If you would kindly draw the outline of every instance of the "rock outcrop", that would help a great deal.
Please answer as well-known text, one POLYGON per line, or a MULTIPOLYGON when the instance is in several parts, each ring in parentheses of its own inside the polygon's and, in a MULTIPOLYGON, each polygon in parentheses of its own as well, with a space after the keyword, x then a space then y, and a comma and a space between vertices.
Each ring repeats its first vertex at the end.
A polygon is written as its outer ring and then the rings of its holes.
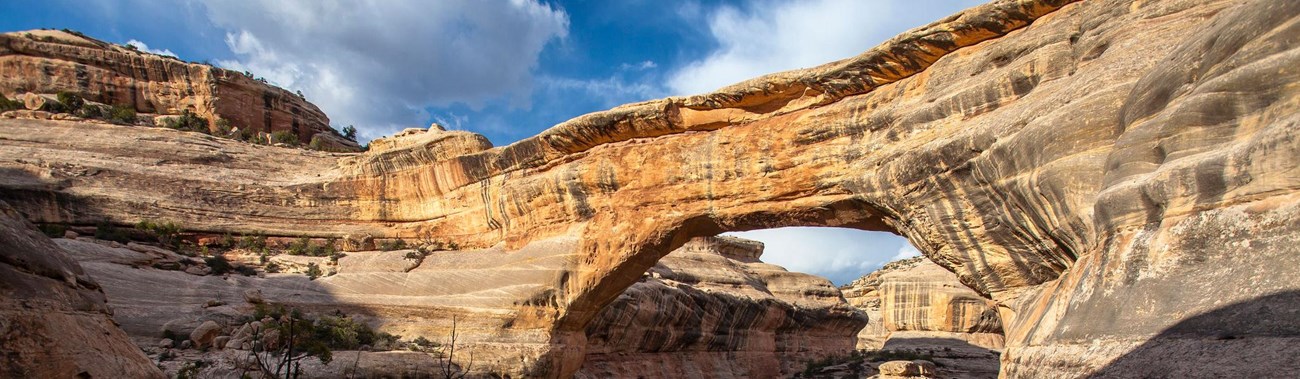
MULTIPOLYGON (((487 333, 475 340, 520 374, 563 377, 577 372, 586 358, 588 325, 661 258, 696 237, 728 231, 784 226, 841 226, 897 232, 971 288, 997 302, 1006 339, 1002 375, 1013 378, 1120 371, 1130 377, 1178 372, 1263 376, 1300 369, 1294 360, 1263 358, 1300 355, 1295 276, 1300 272, 1300 117, 1299 3, 1262 0, 1089 0, 1003 0, 980 6, 896 37, 859 56, 809 69, 760 77, 703 95, 648 101, 581 116, 514 144, 468 153, 344 157, 246 146, 185 135, 56 121, 0 120, 0 195, 34 221, 90 225, 104 218, 123 225, 145 218, 178 220, 190 231, 295 235, 436 238, 469 248, 430 266, 447 270, 415 281, 429 304, 457 304, 471 298, 487 333), (489 262, 507 262, 547 243, 545 258, 523 263, 525 278, 492 273, 489 262), (454 280, 457 265, 490 279, 454 280), (498 279, 510 284, 499 291, 481 283, 498 279)), ((322 291, 322 302, 357 294, 322 291)))
POLYGON ((127 378, 163 378, 162 374, 114 323, 103 293, 96 282, 82 271, 81 267, 49 239, 4 202, 0 200, 0 352, 0 376, 12 378, 127 378))
POLYGON ((806 274, 789 272, 780 267, 758 261, 763 249, 762 243, 729 237, 707 237, 694 239, 663 258, 638 281, 600 313, 587 328, 588 353, 578 377, 604 378, 657 377, 756 377, 787 376, 804 369, 804 362, 842 353, 853 348, 853 335, 866 321, 866 317, 845 303, 836 289, 826 279, 806 274))
POLYGON ((915 257, 889 263, 880 269, 840 288, 846 300, 871 316, 871 322, 858 333, 857 348, 879 349, 887 345, 892 336, 904 338, 944 338, 957 340, 988 349, 1001 349, 1003 345, 1002 327, 996 304, 963 285, 953 273, 922 257, 915 257), (897 332, 934 332, 930 333, 901 333, 897 332))
POLYGON ((297 136, 303 144, 308 144, 317 133, 335 134, 326 115, 315 106, 296 94, 257 80, 251 76, 205 64, 189 63, 170 57, 141 52, 129 46, 115 45, 73 32, 52 30, 31 30, 0 34, 0 96, 14 98, 25 93, 50 94, 61 92, 77 93, 92 101, 112 105, 131 105, 138 113, 179 114, 187 110, 211 121, 228 120, 232 127, 259 132, 288 131, 297 136))

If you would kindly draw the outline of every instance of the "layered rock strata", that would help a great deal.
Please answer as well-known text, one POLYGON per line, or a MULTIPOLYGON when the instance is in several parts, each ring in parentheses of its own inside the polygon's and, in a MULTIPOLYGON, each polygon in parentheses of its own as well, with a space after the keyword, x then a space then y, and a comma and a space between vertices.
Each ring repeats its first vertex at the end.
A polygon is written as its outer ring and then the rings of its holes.
POLYGON ((162 374, 115 323, 98 283, 84 272, 81 266, 4 202, 0 200, 0 352, 0 376, 12 378, 110 378, 114 377, 163 378, 162 374))
POLYGON ((972 289, 997 301, 1007 339, 1002 373, 1009 378, 1119 371, 1135 376, 1176 373, 1263 376, 1300 367, 1278 355, 1297 355, 1295 276, 1300 269, 1300 168, 1298 34, 1300 3, 1259 0, 1095 0, 1087 2, 1008 0, 983 5, 899 36, 861 55, 810 69, 768 75, 707 94, 637 103, 579 117, 514 144, 440 159, 440 155, 339 156, 264 150, 178 134, 123 135, 120 129, 55 121, 1 121, 0 194, 37 222, 92 224, 104 218, 123 224, 146 218, 177 219, 196 231, 271 231, 280 235, 434 236, 463 246, 514 251, 554 238, 572 242, 557 259, 534 267, 550 277, 493 305, 505 328, 537 349, 515 352, 531 376, 568 376, 585 361, 587 327, 596 316, 665 255, 691 239, 725 231, 796 225, 842 226, 897 232, 972 289))
POLYGON ((0 96, 14 98, 25 93, 50 94, 61 92, 77 93, 92 101, 112 105, 131 105, 138 113, 179 114, 187 110, 211 121, 228 120, 232 127, 266 133, 289 131, 306 144, 318 133, 334 135, 326 115, 304 98, 241 73, 204 64, 184 62, 172 57, 151 54, 87 37, 78 33, 52 30, 31 30, 0 34, 0 96))
POLYGON ((834 287, 826 279, 806 274, 789 272, 779 266, 763 263, 759 260, 763 247, 761 243, 729 237, 695 238, 666 256, 599 314, 587 328, 588 353, 577 377, 603 378, 660 377, 755 377, 786 376, 804 370, 804 362, 842 353, 854 347, 853 335, 866 321, 865 315, 848 306, 834 287))
MULTIPOLYGON (((922 257, 915 257, 889 263, 882 268, 840 288, 847 302, 872 316, 870 323, 858 333, 857 348, 879 349, 889 345, 889 339, 924 338, 938 338, 953 339, 988 349, 1001 349, 1003 345, 1002 327, 996 304, 963 285, 953 273, 922 257), (931 332, 927 333, 903 333, 899 332, 931 332)), ((903 341, 894 341, 895 346, 903 341)))

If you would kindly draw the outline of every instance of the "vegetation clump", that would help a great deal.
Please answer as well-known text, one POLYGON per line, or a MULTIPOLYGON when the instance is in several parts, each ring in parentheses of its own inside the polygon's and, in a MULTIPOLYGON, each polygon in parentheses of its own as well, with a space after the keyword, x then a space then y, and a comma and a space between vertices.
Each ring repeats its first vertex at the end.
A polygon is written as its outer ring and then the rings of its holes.
POLYGON ((390 251, 406 249, 407 247, 406 241, 400 238, 396 238, 398 239, 386 240, 380 243, 378 247, 380 251, 390 251))
POLYGON ((210 124, 208 119, 200 116, 187 109, 178 117, 168 119, 165 123, 166 127, 177 130, 198 132, 207 134, 211 134, 210 124))
POLYGON ((293 133, 289 131, 282 130, 280 131, 276 131, 271 134, 271 139, 272 143, 283 144, 291 146, 296 146, 299 144, 299 140, 297 136, 293 133))
POLYGON ((19 101, 9 99, 3 96, 0 96, 0 112, 19 109, 23 109, 25 107, 23 103, 19 101))
POLYGON ((181 227, 176 223, 169 221, 157 221, 145 219, 139 222, 135 225, 136 229, 146 233, 162 245, 173 248, 179 248, 181 227))

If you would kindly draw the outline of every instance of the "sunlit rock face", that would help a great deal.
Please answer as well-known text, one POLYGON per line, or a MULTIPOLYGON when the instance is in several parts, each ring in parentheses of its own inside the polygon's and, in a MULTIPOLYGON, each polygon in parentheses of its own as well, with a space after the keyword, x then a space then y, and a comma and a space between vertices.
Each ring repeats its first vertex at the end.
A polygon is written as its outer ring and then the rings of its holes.
MULTIPOLYGON (((889 339, 899 331, 931 332, 928 338, 949 338, 964 341, 977 346, 1000 350, 1003 346, 1001 322, 995 302, 984 298, 958 281, 953 273, 922 257, 915 257, 893 262, 841 288, 846 300, 871 316, 870 323, 858 333, 857 347, 867 349, 879 349, 886 346, 889 339)), ((919 338, 923 334, 907 334, 913 338, 919 338)))
POLYGON ((763 249, 762 243, 731 237, 700 237, 692 240, 663 258, 638 281, 601 312, 587 327, 588 352, 578 377, 766 377, 776 375, 791 375, 804 369, 803 362, 843 353, 854 348, 854 335, 866 322, 866 316, 845 303, 840 294, 826 279, 806 274, 788 272, 784 268, 758 261, 763 249))
MULTIPOLYGON (((214 122, 219 119, 227 120, 232 127, 266 133, 281 131, 291 132, 306 145, 317 133, 334 134, 324 113, 300 96, 237 72, 202 64, 184 62, 172 57, 150 54, 76 34, 53 30, 31 30, 0 34, 0 95, 12 98, 26 93, 45 94, 68 92, 80 94, 89 100, 110 105, 127 105, 142 113, 175 115, 187 110, 214 122)), ((355 143, 339 140, 339 147, 356 150, 355 143)))
MULTIPOLYGON (((509 146, 455 154, 333 155, 260 148, 179 133, 51 121, 0 120, 0 195, 35 221, 92 224, 103 218, 126 224, 144 218, 176 220, 198 232, 263 230, 278 235, 435 236, 475 251, 495 248, 502 259, 541 241, 569 241, 550 259, 519 263, 541 273, 496 300, 472 311, 491 313, 514 342, 498 342, 504 373, 568 377, 586 361, 588 326, 662 257, 694 238, 728 231, 787 226, 843 226, 897 232, 973 290, 996 301, 1006 339, 1002 376, 1051 377, 1107 372, 1136 376, 1181 373, 1265 376, 1296 369, 1294 360, 1258 358, 1300 355, 1294 326, 1300 242, 1300 164, 1297 29, 1300 3, 1283 1, 1097 0, 1083 1, 996 1, 901 35, 860 56, 814 68, 760 77, 704 95, 638 103, 579 117, 509 146)), ((458 282, 432 298, 452 300, 478 290, 458 282)), ((455 145, 467 151, 481 147, 467 138, 455 145)))
POLYGON ((48 378, 103 377, 162 378, 162 374, 114 323, 103 292, 96 281, 84 272, 81 266, 6 203, 0 200, 0 295, 0 352, 0 376, 12 378, 48 378))

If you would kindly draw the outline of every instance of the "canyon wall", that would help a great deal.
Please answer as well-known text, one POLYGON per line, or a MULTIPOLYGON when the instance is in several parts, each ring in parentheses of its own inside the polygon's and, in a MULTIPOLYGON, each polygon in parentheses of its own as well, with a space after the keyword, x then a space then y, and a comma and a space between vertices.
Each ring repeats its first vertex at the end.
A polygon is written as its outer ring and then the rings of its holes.
POLYGON ((790 272, 780 267, 758 261, 764 249, 761 243, 730 237, 695 238, 666 256, 601 312, 587 327, 587 356, 576 377, 606 378, 615 377, 751 377, 788 376, 803 370, 805 362, 844 353, 854 348, 854 335, 867 321, 865 315, 847 305, 829 281, 812 275, 790 272))
POLYGON ((25 93, 53 94, 61 92, 77 93, 89 100, 110 105, 130 105, 138 112, 175 115, 187 110, 214 122, 223 119, 229 121, 232 127, 259 132, 289 131, 307 144, 318 133, 334 134, 324 113, 300 96, 237 72, 199 63, 188 63, 172 57, 151 54, 101 41, 73 32, 50 30, 31 30, 0 34, 0 96, 12 98, 25 93))
POLYGON ((120 128, 53 121, 0 121, 0 195, 33 221, 90 225, 102 219, 125 224, 144 218, 179 220, 196 232, 267 232, 282 235, 432 236, 473 249, 495 249, 506 256, 544 241, 567 240, 552 259, 530 264, 538 278, 483 305, 522 349, 499 349, 528 375, 560 377, 577 373, 587 356, 587 326, 661 258, 694 238, 729 231, 784 226, 842 226, 899 233, 970 288, 996 301, 1006 339, 1002 376, 1049 377, 1092 375, 1261 376, 1300 369, 1288 356, 1300 355, 1296 324, 1300 238, 1300 139, 1296 139, 1300 99, 1300 3, 1259 0, 1120 0, 1058 1, 1006 0, 983 5, 895 37, 861 55, 822 66, 760 77, 703 95, 655 100, 584 115, 509 146, 489 149, 466 135, 382 154, 340 156, 249 147, 163 130, 123 136, 120 128), (436 145, 459 149, 445 155, 431 151, 436 145))
POLYGON ((879 349, 889 346, 891 338, 896 345, 903 338, 940 338, 957 340, 988 349, 1003 349, 1002 327, 996 304, 963 285, 953 273, 922 257, 915 257, 892 262, 873 272, 840 288, 846 301, 871 316, 870 322, 858 334, 857 348, 879 349))
POLYGON ((120 377, 143 378, 163 378, 162 374, 113 321, 103 292, 96 281, 85 273, 79 265, 49 239, 4 202, 0 200, 0 295, 0 352, 0 376, 12 378, 105 378, 120 377))

